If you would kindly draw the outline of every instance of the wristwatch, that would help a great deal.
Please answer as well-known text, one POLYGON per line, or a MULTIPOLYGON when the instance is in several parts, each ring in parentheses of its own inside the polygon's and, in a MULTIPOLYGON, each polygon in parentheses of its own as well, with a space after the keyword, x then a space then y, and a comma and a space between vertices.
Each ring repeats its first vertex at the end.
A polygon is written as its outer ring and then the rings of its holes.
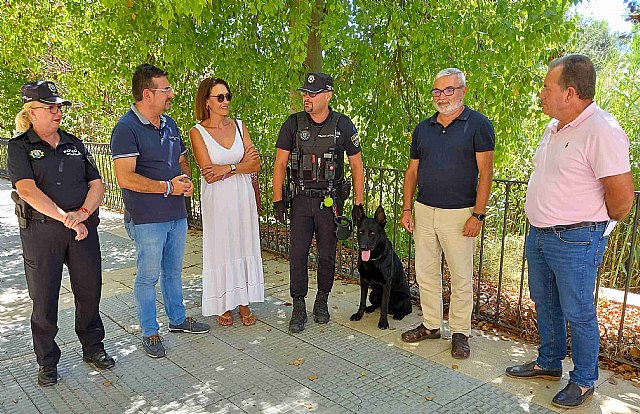
POLYGON ((474 217, 480 221, 484 221, 486 217, 486 214, 482 213, 479 213, 473 212, 472 215, 474 217))
POLYGON ((231 168, 230 172, 232 173, 236 172, 237 168, 235 164, 230 164, 230 170, 231 168))

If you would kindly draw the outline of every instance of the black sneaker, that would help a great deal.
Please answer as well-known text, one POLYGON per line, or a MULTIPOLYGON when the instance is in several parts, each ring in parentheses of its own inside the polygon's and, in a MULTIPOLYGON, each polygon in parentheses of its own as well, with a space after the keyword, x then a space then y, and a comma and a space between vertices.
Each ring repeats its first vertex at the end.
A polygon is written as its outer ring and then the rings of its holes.
POLYGON ((57 382, 57 365, 46 365, 44 366, 40 366, 38 372, 37 381, 39 386, 43 387, 54 386, 57 382))
POLYGON ((186 317, 184 321, 180 325, 175 325, 169 324, 169 331, 172 332, 202 334, 210 332, 210 327, 207 323, 197 322, 194 318, 186 317))
POLYGON ((162 338, 158 333, 148 337, 143 337, 143 347, 148 356, 155 358, 161 358, 166 356, 165 348, 162 343, 162 338))

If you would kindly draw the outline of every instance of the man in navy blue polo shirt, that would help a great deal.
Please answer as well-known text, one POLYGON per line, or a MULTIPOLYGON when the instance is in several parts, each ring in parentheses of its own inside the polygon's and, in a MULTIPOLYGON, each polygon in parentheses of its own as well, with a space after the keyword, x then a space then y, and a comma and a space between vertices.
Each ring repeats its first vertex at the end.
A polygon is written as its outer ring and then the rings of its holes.
POLYGON ((165 350, 158 332, 159 326, 156 317, 156 284, 162 276, 161 287, 165 311, 169 319, 169 332, 207 333, 210 326, 186 316, 182 293, 182 264, 186 238, 187 218, 184 196, 192 196, 193 186, 189 176, 190 170, 185 154, 186 149, 174 120, 163 114, 168 109, 174 95, 165 72, 151 65, 139 65, 133 76, 132 90, 135 101, 131 108, 118 122, 112 131, 111 150, 118 182, 121 188, 125 207, 125 226, 136 247, 137 255, 137 272, 134 284, 134 293, 138 307, 138 314, 143 336, 143 347, 149 356, 156 358, 165 357, 165 350))
POLYGON ((456 68, 449 68, 441 71, 436 75, 431 93, 437 113, 418 124, 413 133, 409 164, 405 176, 401 224, 404 229, 414 234, 416 254, 415 268, 424 320, 419 326, 402 334, 402 339, 407 342, 415 342, 425 339, 439 338, 442 319, 441 255, 443 250, 450 272, 451 290, 449 322, 452 339, 451 355, 455 358, 468 358, 470 354, 469 340, 473 297, 472 281, 475 238, 481 230, 491 189, 495 140, 492 124, 485 116, 465 106, 463 100, 467 90, 465 74, 456 68), (412 203, 417 184, 419 190, 415 204, 415 224, 412 217, 412 203))

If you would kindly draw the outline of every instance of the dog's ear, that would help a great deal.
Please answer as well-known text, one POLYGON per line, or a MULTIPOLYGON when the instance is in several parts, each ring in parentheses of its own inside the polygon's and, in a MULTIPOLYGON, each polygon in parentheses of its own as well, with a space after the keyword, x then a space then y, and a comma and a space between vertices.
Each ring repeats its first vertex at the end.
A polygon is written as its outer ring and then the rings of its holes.
POLYGON ((384 210, 382 206, 380 205, 379 205, 375 213, 375 219, 377 223, 383 227, 386 225, 386 215, 384 210))
POLYGON ((366 219, 366 215, 364 211, 363 206, 362 204, 358 204, 353 206, 352 215, 352 221, 358 226, 365 217, 366 219))

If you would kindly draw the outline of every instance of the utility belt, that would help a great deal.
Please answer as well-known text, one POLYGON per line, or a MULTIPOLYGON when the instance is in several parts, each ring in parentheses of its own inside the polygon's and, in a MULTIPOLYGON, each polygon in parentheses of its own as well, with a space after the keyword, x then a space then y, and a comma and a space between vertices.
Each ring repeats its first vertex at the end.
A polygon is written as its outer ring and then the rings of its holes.
POLYGON ((351 188, 351 184, 347 181, 343 181, 334 187, 322 189, 306 188, 304 186, 297 183, 293 186, 294 192, 293 196, 298 195, 302 195, 311 198, 323 198, 330 197, 338 199, 345 201, 349 197, 351 188))
POLYGON ((45 215, 31 207, 27 202, 20 198, 16 191, 12 191, 11 197, 15 204, 15 213, 18 219, 19 227, 22 228, 28 228, 29 220, 48 221, 58 221, 46 215, 45 215))

